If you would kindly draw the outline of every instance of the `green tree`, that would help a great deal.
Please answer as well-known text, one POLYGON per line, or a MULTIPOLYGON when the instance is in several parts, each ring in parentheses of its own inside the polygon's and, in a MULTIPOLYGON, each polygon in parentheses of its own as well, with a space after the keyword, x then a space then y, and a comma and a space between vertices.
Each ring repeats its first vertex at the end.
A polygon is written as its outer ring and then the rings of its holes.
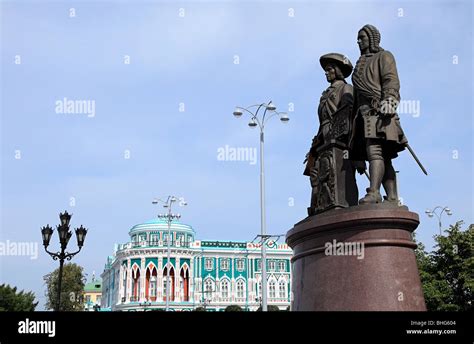
POLYGON ((225 308, 226 313, 227 312, 232 312, 243 311, 243 310, 240 306, 236 305, 230 305, 225 308))
POLYGON ((435 235, 436 248, 433 252, 427 253, 423 244, 417 243, 418 247, 415 251, 427 308, 429 311, 460 311, 473 309, 474 271, 474 257, 473 253, 474 241, 474 226, 470 225, 466 231, 461 231, 462 221, 458 221, 456 224, 445 231, 446 235, 435 235))
POLYGON ((18 311, 34 311, 38 303, 39 302, 35 302, 35 296, 33 292, 29 292, 25 293, 23 290, 18 293, 17 291, 17 287, 12 287, 3 283, 0 287, 0 311, 5 311, 9 312, 18 311))
POLYGON ((194 309, 195 312, 199 312, 206 311, 206 309, 204 307, 200 306, 194 309))
MULTIPOLYGON (((274 305, 267 305, 267 311, 272 312, 276 311, 280 311, 279 307, 274 305)), ((261 306, 257 309, 257 313, 258 312, 262 311, 262 306, 261 306)))
MULTIPOLYGON (((86 279, 84 275, 82 267, 74 263, 70 263, 63 266, 63 272, 61 290, 61 298, 60 311, 84 311, 83 298, 83 292, 86 279)), ((47 287, 46 295, 47 301, 45 305, 46 309, 55 309, 57 301, 58 283, 59 268, 43 277, 47 287)))

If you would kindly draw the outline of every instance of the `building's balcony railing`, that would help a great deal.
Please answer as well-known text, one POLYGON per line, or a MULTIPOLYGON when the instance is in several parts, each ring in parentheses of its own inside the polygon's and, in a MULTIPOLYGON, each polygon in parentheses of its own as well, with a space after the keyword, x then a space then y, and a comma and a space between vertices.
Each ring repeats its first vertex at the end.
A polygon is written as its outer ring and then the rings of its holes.
MULTIPOLYGON (((150 247, 168 247, 168 243, 165 239, 164 241, 160 240, 149 240, 147 241, 138 241, 130 242, 125 244, 121 244, 118 246, 118 250, 129 249, 129 248, 150 247)), ((170 246, 177 247, 188 248, 191 246, 191 242, 189 241, 172 240, 170 243, 170 246)))

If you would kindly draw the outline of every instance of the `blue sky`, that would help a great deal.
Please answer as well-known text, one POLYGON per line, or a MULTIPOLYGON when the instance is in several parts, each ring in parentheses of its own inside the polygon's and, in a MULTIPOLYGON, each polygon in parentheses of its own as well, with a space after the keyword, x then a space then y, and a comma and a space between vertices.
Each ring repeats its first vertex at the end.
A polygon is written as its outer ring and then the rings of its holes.
MULTIPOLYGON (((305 216, 310 197, 310 186, 301 164, 318 127, 316 110, 321 92, 328 86, 318 59, 327 52, 345 53, 355 65, 359 54, 356 42, 357 31, 367 22, 378 27, 382 35, 381 46, 395 55, 401 84, 401 99, 419 101, 421 115, 400 114, 403 130, 430 174, 425 177, 406 151, 393 163, 399 172, 399 190, 405 204, 421 216, 417 236, 430 249, 438 223, 424 214, 425 208, 449 204, 454 216, 442 218, 444 227, 458 220, 473 223, 472 5, 470 1, 378 1, 296 1, 234 1, 198 2, 132 1, 68 2, 2 1, 1 6, 1 216, 0 241, 21 242, 40 242, 40 226, 59 223, 58 212, 66 209, 73 213, 71 225, 90 228, 83 251, 72 260, 85 268, 86 273, 99 275, 115 243, 127 242, 130 227, 153 218, 162 210, 151 204, 152 198, 172 194, 184 197, 190 205, 179 210, 183 222, 193 226, 199 239, 251 241, 259 231, 259 165, 243 161, 218 161, 217 150, 224 146, 258 148, 258 132, 247 127, 248 118, 235 119, 231 114, 236 105, 244 106, 272 99, 280 111, 287 111, 290 103, 295 105, 288 124, 270 121, 266 130, 267 232, 281 235, 305 216), (55 101, 64 99, 95 100, 95 116, 55 113, 55 101), (124 64, 124 55, 130 56, 130 64, 124 64), (70 206, 70 197, 75 197, 76 206, 70 206), (70 18, 70 8, 75 8, 75 17, 70 18), (16 55, 21 56, 21 64, 15 64, 16 55), (21 151, 21 159, 15 159, 16 150, 21 151), (131 159, 123 158, 127 149, 131 159), (454 54, 459 62, 453 65, 454 54)), ((42 277, 58 265, 40 250, 37 261, 29 257, 1 256, 0 281, 36 292, 42 310, 45 301, 42 277)), ((359 190, 364 190, 368 182, 360 177, 359 190)))

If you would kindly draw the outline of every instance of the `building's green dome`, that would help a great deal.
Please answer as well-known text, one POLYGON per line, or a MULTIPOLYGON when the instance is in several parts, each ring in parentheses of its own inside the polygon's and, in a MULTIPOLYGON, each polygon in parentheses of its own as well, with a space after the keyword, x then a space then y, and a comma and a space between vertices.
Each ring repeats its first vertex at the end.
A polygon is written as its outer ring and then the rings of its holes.
MULTIPOLYGON (((168 230, 168 225, 167 221, 162 219, 156 218, 134 226, 131 228, 130 233, 131 234, 136 232, 147 231, 168 230)), ((193 228, 189 225, 181 223, 179 220, 174 219, 171 223, 170 229, 176 231, 186 231, 190 232, 194 234, 193 228)))
MULTIPOLYGON (((147 235, 147 233, 155 233, 162 232, 166 233, 168 230, 168 222, 163 219, 156 218, 134 226, 130 229, 129 234, 132 239, 135 236, 147 235)), ((193 241, 195 233, 191 226, 186 224, 181 223, 179 220, 175 219, 171 223, 170 228, 171 232, 181 233, 181 235, 191 236, 193 241)))

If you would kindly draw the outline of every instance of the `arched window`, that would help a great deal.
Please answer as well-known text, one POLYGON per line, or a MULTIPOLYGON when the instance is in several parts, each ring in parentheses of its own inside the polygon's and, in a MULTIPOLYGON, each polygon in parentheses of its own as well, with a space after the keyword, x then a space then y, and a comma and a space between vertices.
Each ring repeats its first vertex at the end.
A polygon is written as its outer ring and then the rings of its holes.
POLYGON ((282 299, 286 298, 286 282, 282 280, 279 283, 279 298, 283 298, 282 299))
POLYGON ((205 282, 205 290, 208 294, 209 293, 213 292, 213 281, 211 279, 207 279, 205 282))
POLYGON ((273 279, 271 282, 270 280, 269 287, 269 298, 275 298, 276 296, 275 289, 276 285, 275 287, 275 282, 273 279))
POLYGON ((180 291, 183 296, 183 301, 189 301, 189 270, 186 264, 181 270, 180 275, 180 291))
POLYGON ((140 269, 136 266, 138 265, 134 265, 132 272, 132 294, 131 301, 138 301, 139 297, 140 289, 140 269))
MULTIPOLYGON (((174 301, 175 297, 175 275, 173 267, 172 268, 171 266, 169 275, 170 293, 170 301, 174 301)), ((168 286, 167 279, 167 267, 165 267, 163 271, 163 300, 166 301, 167 291, 167 284, 168 286)))
POLYGON ((150 279, 150 297, 153 298, 151 299, 156 298, 156 294, 157 280, 156 276, 153 275, 150 279))
POLYGON ((210 300, 213 298, 213 294, 215 290, 214 285, 214 281, 210 278, 209 278, 205 280, 204 285, 204 292, 203 299, 206 300, 210 300))
POLYGON ((236 287, 237 289, 237 298, 244 298, 245 290, 244 281, 242 280, 238 280, 237 283, 236 287))
POLYGON ((221 281, 221 294, 222 298, 228 298, 229 296, 229 284, 227 280, 225 279, 221 281))
POLYGON ((146 275, 145 296, 146 300, 156 301, 157 289, 157 271, 155 267, 156 266, 150 265, 147 269, 146 275))

